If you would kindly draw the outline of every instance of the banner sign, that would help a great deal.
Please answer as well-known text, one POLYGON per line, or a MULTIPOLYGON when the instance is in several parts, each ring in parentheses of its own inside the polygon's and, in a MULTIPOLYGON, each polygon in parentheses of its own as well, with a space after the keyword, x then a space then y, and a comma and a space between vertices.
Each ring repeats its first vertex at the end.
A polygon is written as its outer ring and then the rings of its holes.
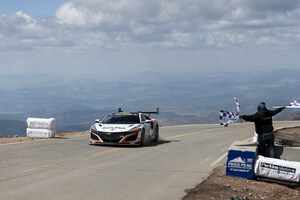
POLYGON ((230 176, 239 177, 243 178, 252 179, 254 175, 254 166, 255 156, 255 152, 247 151, 229 150, 228 152, 226 168, 226 175, 230 176))
POLYGON ((286 181, 295 182, 299 182, 300 178, 300 162, 282 160, 280 159, 271 158, 260 156, 258 156, 258 157, 255 164, 255 175, 258 176, 269 178, 286 181))

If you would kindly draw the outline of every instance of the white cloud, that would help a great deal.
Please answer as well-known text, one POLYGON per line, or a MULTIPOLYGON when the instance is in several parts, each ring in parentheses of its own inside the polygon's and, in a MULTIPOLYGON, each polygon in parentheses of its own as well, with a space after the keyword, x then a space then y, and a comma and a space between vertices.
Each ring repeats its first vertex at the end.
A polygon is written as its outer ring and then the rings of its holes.
POLYGON ((275 38, 271 37, 260 37, 259 39, 258 37, 257 43, 259 44, 266 45, 270 45, 278 43, 277 42, 275 38))
MULTIPOLYGON (((235 33, 246 35, 249 30, 257 31, 260 35, 259 29, 271 29, 279 34, 284 26, 292 28, 299 26, 300 11, 298 2, 293 0, 288 0, 286 4, 281 1, 252 1, 222 0, 218 1, 192 0, 183 1, 177 0, 155 0, 151 1, 143 0, 112 0, 108 1, 104 0, 76 0, 66 2, 58 8, 55 14, 55 18, 47 18, 37 21, 29 16, 21 12, 11 15, 0 15, 1 35, 7 35, 11 36, 12 33, 21 40, 26 36, 38 37, 42 40, 48 41, 46 44, 53 41, 56 46, 58 40, 63 47, 66 43, 81 46, 86 42, 97 45, 106 43, 123 45, 127 44, 134 45, 159 43, 163 44, 168 43, 167 47, 189 48, 195 38, 201 34, 207 34, 206 38, 215 37, 208 40, 218 41, 213 44, 216 44, 224 40, 223 35, 219 38, 215 36, 221 35, 214 33, 223 32, 227 35, 235 33), (174 42, 174 33, 185 35, 185 42, 174 42), (94 35, 101 35, 101 37, 88 37, 94 35), (172 37, 173 42, 169 41, 172 37)), ((206 42, 210 47, 213 43, 211 42, 206 42)), ((228 46, 232 40, 230 38, 227 43, 228 46)), ((99 45, 103 48, 107 45, 99 45)), ((248 41, 252 43, 256 41, 248 41)))
MULTIPOLYGON (((155 0, 151 1, 133 0, 118 0, 104 1, 88 0, 82 1, 79 0, 67 2, 58 9, 56 15, 60 23, 64 23, 75 27, 80 26, 77 31, 83 35, 89 32, 101 32, 106 35, 110 43, 118 43, 122 45, 131 43, 130 46, 143 44, 148 45, 161 43, 161 47, 169 47, 189 48, 195 38, 200 34, 207 34, 207 38, 214 37, 208 40, 207 45, 211 45, 216 44, 216 48, 221 47, 220 42, 224 42, 224 37, 215 37, 221 34, 214 34, 221 31, 227 34, 237 33, 245 35, 250 30, 256 31, 260 35, 260 29, 272 29, 279 34, 283 26, 288 26, 292 28, 299 25, 296 21, 300 18, 299 11, 299 3, 293 0, 283 1, 251 1, 223 0, 219 1, 191 0, 184 1, 176 0, 155 0), (174 42, 174 33, 188 35, 184 38, 190 42, 174 42), (121 41, 120 37, 126 39, 126 41, 121 41)), ((263 45, 264 43, 249 40, 249 42, 263 45)), ((231 39, 229 39, 225 45, 230 45, 231 39)), ((255 36, 251 38, 255 41, 255 36)))
POLYGON ((250 9, 264 12, 269 11, 275 11, 288 12, 297 8, 298 6, 299 8, 299 1, 297 0, 262 0, 264 1, 258 0, 252 0, 250 1, 246 1, 247 7, 248 5, 250 9))
POLYGON ((58 22, 62 24, 75 25, 82 26, 86 25, 85 14, 86 11, 83 9, 79 9, 79 8, 75 6, 73 2, 68 2, 66 3, 57 9, 56 16, 58 18, 58 22))
POLYGON ((26 14, 24 14, 20 11, 14 14, 19 18, 21 18, 26 19, 24 20, 28 23, 32 23, 35 24, 35 20, 28 15, 26 14))
MULTIPOLYGON (((231 51, 234 59, 234 52, 249 51, 256 49, 284 49, 288 51, 292 49, 299 49, 300 43, 300 2, 295 0, 268 0, 264 1, 258 0, 220 0, 216 1, 198 0, 86 0, 70 0, 61 5, 53 15, 35 19, 21 11, 10 15, 0 14, 0 55, 5 56, 6 52, 23 52, 24 49, 34 51, 30 53, 42 54, 43 58, 59 55, 65 55, 71 58, 71 55, 95 56, 94 63, 98 58, 102 61, 106 59, 102 52, 118 52, 114 55, 121 55, 123 51, 131 53, 152 51, 168 53, 172 54, 178 50, 188 53, 193 52, 215 51, 227 53, 231 51)), ((135 56, 129 55, 128 59, 135 56)))

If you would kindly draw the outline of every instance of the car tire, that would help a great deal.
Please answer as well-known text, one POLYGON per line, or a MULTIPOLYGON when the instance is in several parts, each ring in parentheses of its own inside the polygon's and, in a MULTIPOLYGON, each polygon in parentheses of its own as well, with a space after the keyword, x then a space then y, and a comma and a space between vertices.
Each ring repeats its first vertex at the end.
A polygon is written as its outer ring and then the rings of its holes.
POLYGON ((156 142, 156 144, 159 140, 159 129, 158 125, 155 129, 155 133, 154 142, 156 142))
POLYGON ((140 145, 141 147, 144 146, 145 140, 145 130, 143 129, 141 133, 140 145))

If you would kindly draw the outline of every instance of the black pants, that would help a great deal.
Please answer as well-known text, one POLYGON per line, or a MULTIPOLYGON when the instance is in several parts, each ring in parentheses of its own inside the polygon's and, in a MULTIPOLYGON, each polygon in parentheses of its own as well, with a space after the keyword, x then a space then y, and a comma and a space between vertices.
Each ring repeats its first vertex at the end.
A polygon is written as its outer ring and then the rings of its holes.
POLYGON ((266 132, 268 133, 258 134, 258 139, 259 155, 267 156, 266 155, 266 148, 268 148, 269 152, 271 158, 275 158, 275 153, 274 140, 274 136, 273 132, 266 132))

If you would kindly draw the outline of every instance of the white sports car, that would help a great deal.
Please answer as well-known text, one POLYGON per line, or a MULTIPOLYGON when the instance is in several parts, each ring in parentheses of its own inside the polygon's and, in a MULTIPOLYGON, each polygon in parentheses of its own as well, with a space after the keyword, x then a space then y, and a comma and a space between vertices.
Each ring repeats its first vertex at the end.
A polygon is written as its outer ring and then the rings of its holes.
POLYGON ((158 143, 159 135, 159 126, 156 120, 149 118, 150 114, 159 114, 159 109, 155 112, 145 112, 141 111, 135 112, 122 112, 120 108, 118 113, 112 113, 108 115, 101 121, 98 119, 94 121, 96 122, 90 129, 90 143, 92 144, 96 143, 101 144, 123 144, 138 145, 143 146, 145 142, 153 140, 158 143))

